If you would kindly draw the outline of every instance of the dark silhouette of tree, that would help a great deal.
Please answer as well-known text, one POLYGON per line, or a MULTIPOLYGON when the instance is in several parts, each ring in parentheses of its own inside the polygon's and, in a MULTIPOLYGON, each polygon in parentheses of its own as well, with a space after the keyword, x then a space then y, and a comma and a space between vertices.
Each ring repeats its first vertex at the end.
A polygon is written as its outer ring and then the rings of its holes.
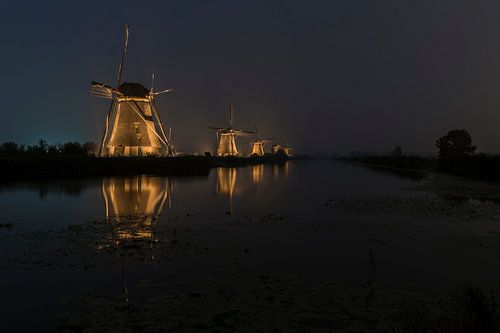
POLYGON ((87 142, 82 145, 83 149, 87 155, 95 155, 97 149, 97 145, 93 142, 87 142))
POLYGON ((28 146, 28 152, 34 153, 37 154, 43 154, 48 153, 49 148, 49 144, 45 141, 46 140, 40 139, 37 144, 36 144, 32 146, 28 146))
POLYGON ((21 148, 17 143, 13 142, 3 142, 0 147, 0 151, 5 154, 13 154, 17 153, 20 149, 21 148))
POLYGON ((445 136, 441 137, 437 140, 435 145, 439 150, 439 158, 461 157, 473 155, 477 147, 474 145, 472 145, 472 140, 471 136, 467 130, 463 129, 461 130, 453 130, 448 132, 445 136))
POLYGON ((76 142, 68 142, 62 145, 61 154, 66 155, 85 155, 86 153, 83 146, 80 143, 76 142))
POLYGON ((62 148, 62 144, 58 143, 56 144, 50 145, 49 144, 47 153, 51 155, 55 155, 60 153, 62 148))
POLYGON ((402 147, 398 145, 399 146, 396 146, 393 150, 391 155, 394 156, 400 157, 404 155, 403 154, 402 147))

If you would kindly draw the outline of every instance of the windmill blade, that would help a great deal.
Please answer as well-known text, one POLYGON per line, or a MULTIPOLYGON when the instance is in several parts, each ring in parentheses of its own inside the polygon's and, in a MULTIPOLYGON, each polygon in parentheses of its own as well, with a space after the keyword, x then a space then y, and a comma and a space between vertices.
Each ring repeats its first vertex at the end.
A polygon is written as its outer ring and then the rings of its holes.
POLYGON ((91 90, 90 94, 96 97, 101 98, 108 100, 111 100, 112 98, 112 94, 110 93, 104 93, 93 91, 91 90))
POLYGON ((233 130, 233 133, 237 136, 242 136, 249 137, 253 135, 254 133, 255 135, 255 133, 251 131, 237 130, 233 130))
POLYGON ((152 74, 151 86, 150 90, 150 94, 153 94, 154 92, 154 85, 155 75, 154 70, 152 74))
POLYGON ((174 90, 172 89, 168 89, 161 91, 157 92, 153 92, 153 96, 159 95, 165 93, 171 92, 174 90))
POLYGON ((91 85, 94 86, 105 87, 111 89, 112 89, 111 86, 105 84, 97 81, 91 81, 91 85))
MULTIPOLYGON (((130 105, 132 108, 141 119, 148 128, 157 136, 160 141, 168 147, 169 145, 158 133, 154 127, 150 126, 144 117, 141 111, 136 102, 132 101, 133 102, 127 101, 126 101, 128 105, 130 105)), ((164 135, 164 132, 161 133, 164 135)))
POLYGON ((90 92, 92 95, 101 98, 108 99, 112 99, 112 94, 113 90, 111 87, 99 82, 93 81, 92 82, 90 92))
POLYGON ((158 123, 158 127, 160 128, 162 134, 165 141, 165 145, 167 149, 167 154, 169 155, 173 155, 173 148, 170 142, 170 139, 166 137, 165 131, 158 112, 154 103, 152 101, 151 104, 151 108, 156 119, 158 123))
POLYGON ((223 130, 226 128, 214 127, 207 127, 210 129, 216 130, 221 131, 219 130, 223 130))
POLYGON ((118 87, 121 83, 123 69, 125 57, 128 45, 129 33, 129 27, 126 23, 125 27, 124 40, 124 46, 122 50, 120 64, 118 69, 117 78, 117 85, 118 87))
POLYGON ((233 106, 231 103, 229 106, 229 124, 231 128, 233 125, 233 115, 234 111, 233 106))

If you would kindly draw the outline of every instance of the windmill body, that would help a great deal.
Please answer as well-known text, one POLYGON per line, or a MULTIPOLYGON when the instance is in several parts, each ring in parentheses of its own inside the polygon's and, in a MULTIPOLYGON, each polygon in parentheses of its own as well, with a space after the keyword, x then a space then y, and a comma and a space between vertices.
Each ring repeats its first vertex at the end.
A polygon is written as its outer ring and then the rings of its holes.
POLYGON ((273 146, 272 144, 271 151, 274 154, 276 154, 283 149, 281 147, 279 144, 274 144, 273 146))
POLYGON ((259 141, 258 141, 251 143, 252 145, 252 150, 251 155, 263 156, 264 154, 264 146, 263 142, 259 141))
POLYGON ((136 83, 124 83, 117 88, 117 96, 113 102, 112 109, 112 118, 109 122, 109 128, 108 132, 103 143, 104 149, 101 155, 108 156, 131 156, 154 155, 164 155, 166 151, 166 138, 162 138, 159 130, 155 124, 160 124, 160 120, 155 117, 155 108, 153 103, 153 99, 148 90, 140 84, 136 83))
POLYGON ((218 133, 218 141, 217 156, 238 156, 238 150, 236 144, 236 136, 233 130, 223 130, 218 133))
POLYGON ((283 149, 285 153, 288 157, 292 157, 293 155, 293 149, 289 147, 286 147, 283 149))
POLYGON ((264 148, 267 143, 271 142, 275 139, 274 138, 262 139, 260 138, 259 133, 257 126, 255 126, 255 141, 254 141, 250 143, 252 148, 251 156, 263 156, 265 153, 264 148))

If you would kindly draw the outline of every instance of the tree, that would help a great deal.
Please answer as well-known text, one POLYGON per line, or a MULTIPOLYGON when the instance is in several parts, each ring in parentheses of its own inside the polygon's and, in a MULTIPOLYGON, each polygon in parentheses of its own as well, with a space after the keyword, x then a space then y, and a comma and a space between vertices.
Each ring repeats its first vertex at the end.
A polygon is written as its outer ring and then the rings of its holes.
POLYGON ((18 152, 19 151, 19 147, 17 143, 13 142, 5 142, 0 145, 0 152, 10 154, 14 154, 18 152))
POLYGON ((48 152, 49 146, 49 145, 45 140, 41 139, 40 139, 37 144, 28 147, 28 151, 38 154, 45 154, 48 152))
POLYGON ((95 154, 97 149, 97 145, 93 142, 85 142, 82 146, 87 155, 93 155, 95 154))
POLYGON ((453 130, 448 132, 445 136, 441 137, 437 140, 435 145, 439 150, 439 158, 461 157, 473 155, 477 147, 474 145, 472 145, 472 140, 471 136, 467 130, 463 129, 461 130, 453 130))
POLYGON ((84 155, 87 153, 86 152, 80 143, 76 142, 67 142, 62 145, 61 152, 61 154, 66 155, 84 155))
POLYGON ((47 153, 53 155, 59 154, 60 153, 62 148, 62 144, 58 143, 47 146, 49 147, 47 153))
POLYGON ((401 157, 403 154, 402 147, 398 145, 398 146, 395 147, 392 152, 392 156, 394 156, 401 157))

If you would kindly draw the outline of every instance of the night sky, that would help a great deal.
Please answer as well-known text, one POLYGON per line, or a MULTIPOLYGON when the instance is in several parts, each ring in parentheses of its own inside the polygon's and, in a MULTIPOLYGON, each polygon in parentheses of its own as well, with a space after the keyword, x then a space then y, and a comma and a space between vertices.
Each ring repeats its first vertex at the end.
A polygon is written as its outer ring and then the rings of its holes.
POLYGON ((433 0, 241 1, 3 1, 0 6, 0 88, 3 93, 0 141, 15 141, 30 144, 42 137, 50 142, 81 141, 99 141, 109 102, 89 95, 90 80, 114 83, 122 45, 124 23, 130 24, 130 38, 123 81, 140 82, 149 88, 152 70, 156 72, 156 88, 175 88, 174 94, 162 96, 156 101, 163 121, 173 128, 173 141, 178 151, 202 151, 215 148, 215 133, 206 127, 227 125, 227 104, 235 104, 235 128, 250 129, 257 123, 263 137, 275 136, 301 153, 364 151, 387 151, 400 144, 405 151, 421 152, 433 151, 436 138, 452 128, 467 128, 481 151, 500 152, 500 1, 433 0))

